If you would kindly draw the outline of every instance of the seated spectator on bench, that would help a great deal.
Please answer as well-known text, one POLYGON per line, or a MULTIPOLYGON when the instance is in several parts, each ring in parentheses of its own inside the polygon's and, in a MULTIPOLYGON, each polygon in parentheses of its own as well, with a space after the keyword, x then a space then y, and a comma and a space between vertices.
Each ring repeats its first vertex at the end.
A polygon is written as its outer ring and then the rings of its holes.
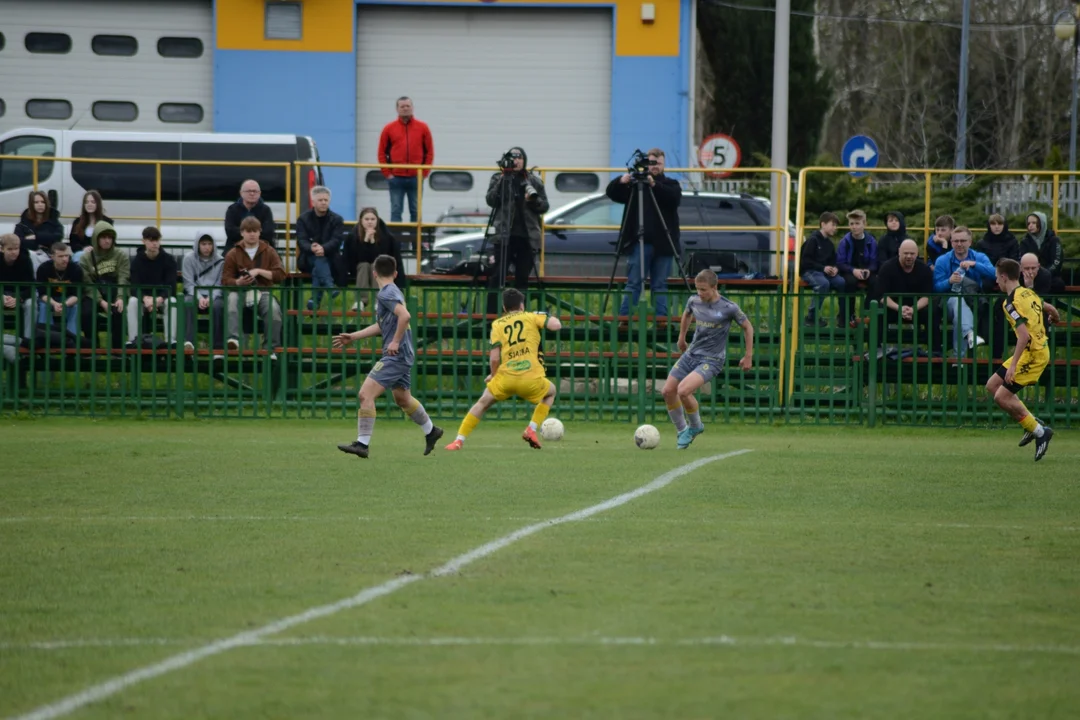
POLYGON ((331 298, 337 298, 336 281, 342 275, 341 252, 346 233, 342 216, 330 210, 331 191, 322 185, 311 188, 310 195, 312 208, 299 216, 296 222, 296 236, 299 249, 298 266, 301 271, 311 274, 313 293, 307 304, 308 311, 319 308, 325 289, 332 289, 331 298))
POLYGON ((116 247, 116 231, 111 223, 100 221, 95 224, 91 239, 91 246, 83 255, 79 263, 85 281, 85 302, 81 303, 83 335, 90 340, 93 347, 97 347, 97 331, 100 320, 105 319, 110 337, 110 348, 119 350, 123 344, 123 324, 126 288, 130 281, 130 260, 127 251, 116 247))
POLYGON ((63 319, 64 327, 73 343, 77 340, 79 329, 79 285, 84 282, 84 275, 80 266, 74 262, 70 248, 61 240, 51 246, 52 259, 44 263, 38 268, 37 275, 39 306, 37 324, 51 330, 54 319, 63 319))
POLYGON ((229 289, 227 293, 227 348, 234 351, 240 348, 240 320, 241 306, 257 309, 265 328, 267 349, 271 351, 271 358, 276 359, 275 349, 281 346, 282 334, 282 315, 280 306, 269 289, 285 280, 285 271, 281 260, 274 248, 260 238, 261 224, 255 216, 242 219, 240 226, 242 241, 226 254, 222 274, 222 285, 229 289))
POLYGON ((806 326, 827 325, 827 319, 817 317, 825 297, 830 291, 841 292, 847 284, 839 274, 835 247, 831 238, 836 234, 840 219, 833 212, 824 212, 819 218, 819 229, 813 232, 804 242, 800 250, 800 278, 808 284, 815 295, 804 321, 806 326))
POLYGON ((988 217, 987 231, 974 248, 986 255, 993 266, 997 266, 998 259, 1007 258, 1019 261, 1021 256, 1018 241, 1009 229, 1005 218, 999 214, 993 214, 988 217))
POLYGON ((31 253, 38 251, 46 253, 53 242, 62 241, 64 236, 64 229, 59 219, 59 212, 50 207, 47 194, 41 191, 31 191, 28 198, 28 207, 22 214, 19 221, 15 226, 15 234, 19 236, 25 249, 31 253))
POLYGON ((935 221, 935 233, 928 239, 927 248, 927 264, 931 269, 935 269, 937 259, 951 250, 951 236, 956 223, 951 215, 940 215, 935 221))
POLYGON ((1061 275, 1063 262, 1063 247, 1060 239, 1048 225, 1046 215, 1041 212, 1035 212, 1027 215, 1027 232, 1021 241, 1019 249, 1022 254, 1033 253, 1039 258, 1041 266, 1050 272, 1052 294, 1059 294, 1064 292, 1066 285, 1061 275))
POLYGON ((996 272, 986 255, 971 249, 972 233, 966 226, 958 226, 951 233, 952 250, 939 258, 934 270, 934 290, 938 293, 954 293, 946 302, 947 315, 954 332, 954 346, 959 358, 966 356, 966 351, 984 343, 983 339, 974 334, 972 307, 968 304, 977 297, 988 277, 996 277, 996 272))
POLYGON ((83 195, 82 212, 73 224, 68 238, 71 250, 74 254, 73 259, 76 263, 80 261, 83 251, 90 246, 90 235, 96 223, 103 220, 109 223, 113 223, 112 219, 104 214, 102 196, 95 190, 89 190, 83 195))
POLYGON ((143 247, 139 248, 131 265, 131 296, 128 301, 128 349, 139 347, 139 336, 154 335, 157 316, 164 314, 164 337, 170 347, 175 347, 177 266, 175 260, 171 254, 161 249, 161 234, 159 229, 149 225, 142 232, 143 247))
POLYGON ((1020 257, 1021 276, 1020 281, 1021 285, 1034 291, 1041 299, 1052 294, 1052 277, 1049 270, 1041 266, 1038 256, 1033 253, 1026 253, 1020 257))
POLYGON ((226 235, 226 241, 224 251, 226 255, 242 238, 240 224, 246 217, 254 217, 260 222, 260 238, 269 244, 271 248, 276 248, 276 227, 272 210, 261 198, 261 188, 255 180, 248 179, 242 182, 239 200, 228 207, 225 215, 224 224, 226 235))
POLYGON ((908 239, 905 218, 900 211, 891 211, 885 215, 886 231, 878 241, 878 260, 879 268, 884 266, 886 262, 899 257, 899 249, 902 242, 908 239))
POLYGON ((195 350, 197 315, 209 312, 211 316, 211 347, 216 351, 223 349, 223 334, 222 329, 224 305, 221 288, 224 259, 218 251, 213 237, 209 234, 196 231, 194 251, 184 256, 182 264, 182 279, 186 312, 186 334, 184 346, 185 352, 195 350))
POLYGON ((4 311, 6 315, 18 317, 21 304, 21 323, 22 337, 29 338, 33 331, 34 288, 32 284, 35 280, 34 268, 29 253, 22 248, 20 238, 12 233, 0 235, 0 249, 3 255, 0 264, 0 290, 2 290, 4 311), (14 283, 28 283, 15 287, 14 283))
MULTIPOLYGON (((850 230, 841 240, 837 249, 837 267, 845 282, 845 294, 840 299, 841 311, 838 324, 848 323, 854 328, 858 319, 855 309, 855 295, 859 290, 859 281, 866 283, 868 287, 872 287, 878 269, 877 244, 873 235, 865 231, 866 216, 864 211, 857 209, 847 214, 850 230)), ((867 301, 864 294, 864 306, 867 301)))
MULTIPOLYGON (((357 288, 373 291, 377 289, 372 273, 374 260, 380 255, 387 255, 393 257, 399 269, 403 268, 399 243, 379 216, 375 208, 367 207, 361 210, 358 221, 348 234, 345 241, 343 256, 346 274, 355 276, 355 284, 357 288)), ((406 275, 401 270, 394 281, 403 292, 406 285, 406 275)), ((350 309, 363 311, 366 305, 366 299, 363 297, 350 309)))
MULTIPOLYGON (((934 335, 936 327, 941 322, 932 322, 929 297, 934 291, 934 274, 919 256, 919 250, 915 241, 907 239, 900 243, 898 257, 891 259, 882 265, 878 277, 878 289, 884 299, 888 325, 897 324, 903 327, 909 325, 915 332, 915 343, 920 342, 917 331, 920 327, 934 335)), ((891 338, 886 330, 882 338, 882 343, 891 338)), ((902 337, 902 330, 896 337, 902 337)))

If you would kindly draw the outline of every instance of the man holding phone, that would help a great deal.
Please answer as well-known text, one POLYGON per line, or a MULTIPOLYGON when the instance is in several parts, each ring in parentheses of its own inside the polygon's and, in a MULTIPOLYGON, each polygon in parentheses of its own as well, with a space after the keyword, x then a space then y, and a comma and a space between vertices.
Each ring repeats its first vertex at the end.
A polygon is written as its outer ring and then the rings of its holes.
POLYGON ((271 359, 277 359, 274 350, 281 345, 282 333, 282 316, 279 304, 269 289, 285 280, 285 272, 280 256, 268 243, 260 238, 261 225, 255 217, 246 217, 240 224, 242 241, 229 250, 225 257, 221 281, 223 286, 237 288, 227 292, 227 350, 240 350, 240 323, 241 299, 245 307, 256 307, 265 329, 267 350, 271 352, 271 359))

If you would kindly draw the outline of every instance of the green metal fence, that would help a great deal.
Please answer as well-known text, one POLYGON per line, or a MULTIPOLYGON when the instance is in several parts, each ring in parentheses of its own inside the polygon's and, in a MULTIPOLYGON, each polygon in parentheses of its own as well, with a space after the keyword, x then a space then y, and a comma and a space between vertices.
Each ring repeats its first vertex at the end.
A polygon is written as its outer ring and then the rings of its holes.
MULTIPOLYGON (((343 289, 311 309, 312 289, 305 287, 277 287, 267 291, 281 314, 281 338, 266 338, 274 318, 261 316, 259 299, 226 287, 222 303, 225 316, 230 295, 235 298, 239 347, 230 349, 212 338, 210 313, 194 313, 194 347, 186 351, 189 300, 176 300, 175 327, 168 332, 176 347, 164 345, 169 306, 137 313, 134 331, 125 313, 80 315, 80 334, 63 333, 60 315, 54 333, 35 329, 25 341, 24 307, 0 308, 4 337, 4 359, 0 366, 0 411, 95 416, 266 418, 273 416, 351 418, 356 414, 356 391, 381 351, 377 337, 345 350, 332 348, 333 335, 372 323, 373 290, 343 289), (120 323, 120 343, 109 334, 120 323)), ((1010 421, 988 401, 983 385, 1015 342, 996 309, 1001 296, 971 299, 974 330, 986 343, 957 352, 954 324, 946 311, 949 296, 931 298, 923 323, 915 330, 875 303, 858 310, 858 322, 836 321, 838 298, 830 296, 818 317, 831 318, 825 326, 804 324, 808 296, 730 287, 723 292, 742 307, 755 327, 754 369, 743 373, 737 366, 744 349, 741 333, 734 327, 725 370, 701 392, 702 414, 711 421, 894 425, 1006 425, 1010 421)), ((527 307, 559 315, 565 328, 546 335, 543 348, 548 375, 559 391, 554 414, 562 419, 664 423, 667 416, 660 390, 677 356, 678 314, 690 292, 681 285, 668 291, 672 322, 659 324, 643 302, 629 319, 616 316, 620 295, 599 289, 550 287, 529 292, 527 307)), ((413 286, 407 292, 416 356, 412 387, 433 417, 459 419, 482 392, 488 368, 489 298, 486 288, 413 286)), ((1025 392, 1031 410, 1059 427, 1074 424, 1080 395, 1080 357, 1075 346, 1080 314, 1066 298, 1058 300, 1062 321, 1051 333, 1052 364, 1039 387, 1025 392)), ((496 406, 491 417, 526 419, 532 408, 516 400, 496 406)), ((382 407, 392 418, 400 414, 387 397, 382 407)))

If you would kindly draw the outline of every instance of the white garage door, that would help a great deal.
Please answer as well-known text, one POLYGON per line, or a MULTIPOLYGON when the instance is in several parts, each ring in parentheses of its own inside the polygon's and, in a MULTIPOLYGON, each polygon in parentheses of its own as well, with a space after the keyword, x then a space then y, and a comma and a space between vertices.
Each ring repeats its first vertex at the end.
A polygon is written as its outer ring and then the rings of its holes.
POLYGON ((212 68, 213 24, 211 0, 98 0, 1 0, 0 5, 0 33, 3 37, 0 53, 0 131, 21 127, 66 128, 101 130, 150 130, 207 131, 212 129, 212 68))
MULTIPOLYGON (((425 185, 424 219, 432 221, 449 208, 486 208, 484 196, 497 159, 512 146, 521 145, 528 155, 529 165, 606 167, 609 163, 612 33, 611 10, 589 9, 362 7, 358 8, 358 82, 358 162, 378 162, 378 137, 384 125, 396 117, 395 100, 405 94, 414 100, 416 117, 430 124, 434 140, 436 164, 490 166, 492 170, 472 173, 470 178, 447 176, 425 185), (472 189, 438 189, 442 185, 472 179, 472 189)), ((358 207, 372 205, 389 217, 389 193, 378 186, 379 175, 361 171, 358 177, 358 207)), ((560 193, 552 176, 546 184, 553 209, 596 189, 586 183, 560 193)))

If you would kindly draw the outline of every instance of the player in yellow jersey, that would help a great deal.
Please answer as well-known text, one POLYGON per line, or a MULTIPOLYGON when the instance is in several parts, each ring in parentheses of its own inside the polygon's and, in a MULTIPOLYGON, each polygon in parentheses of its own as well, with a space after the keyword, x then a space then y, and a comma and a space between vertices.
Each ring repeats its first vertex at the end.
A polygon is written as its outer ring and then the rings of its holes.
POLYGON ((463 420, 456 439, 446 446, 446 450, 454 451, 462 449, 464 442, 475 428, 486 411, 494 404, 514 396, 536 405, 531 421, 521 437, 534 448, 541 449, 536 429, 547 417, 556 395, 555 386, 546 378, 546 371, 540 357, 541 329, 559 331, 562 326, 558 318, 524 311, 525 297, 519 290, 511 288, 503 292, 504 315, 494 321, 492 326, 490 360, 491 373, 486 378, 487 388, 463 420))
POLYGON ((1020 424, 1025 431, 1021 447, 1034 439, 1036 443, 1035 462, 1045 455, 1054 431, 1036 419, 1016 395, 1021 389, 1036 384, 1049 362, 1050 355, 1047 345, 1047 334, 1044 322, 1044 311, 1055 323, 1058 318, 1057 310, 1049 303, 1044 303, 1035 292, 1019 284, 1020 266, 1015 260, 1003 258, 996 264, 996 278, 998 286, 1006 295, 1003 305, 1005 316, 1015 332, 1017 340, 1012 357, 992 375, 986 384, 986 389, 998 406, 1020 424))

